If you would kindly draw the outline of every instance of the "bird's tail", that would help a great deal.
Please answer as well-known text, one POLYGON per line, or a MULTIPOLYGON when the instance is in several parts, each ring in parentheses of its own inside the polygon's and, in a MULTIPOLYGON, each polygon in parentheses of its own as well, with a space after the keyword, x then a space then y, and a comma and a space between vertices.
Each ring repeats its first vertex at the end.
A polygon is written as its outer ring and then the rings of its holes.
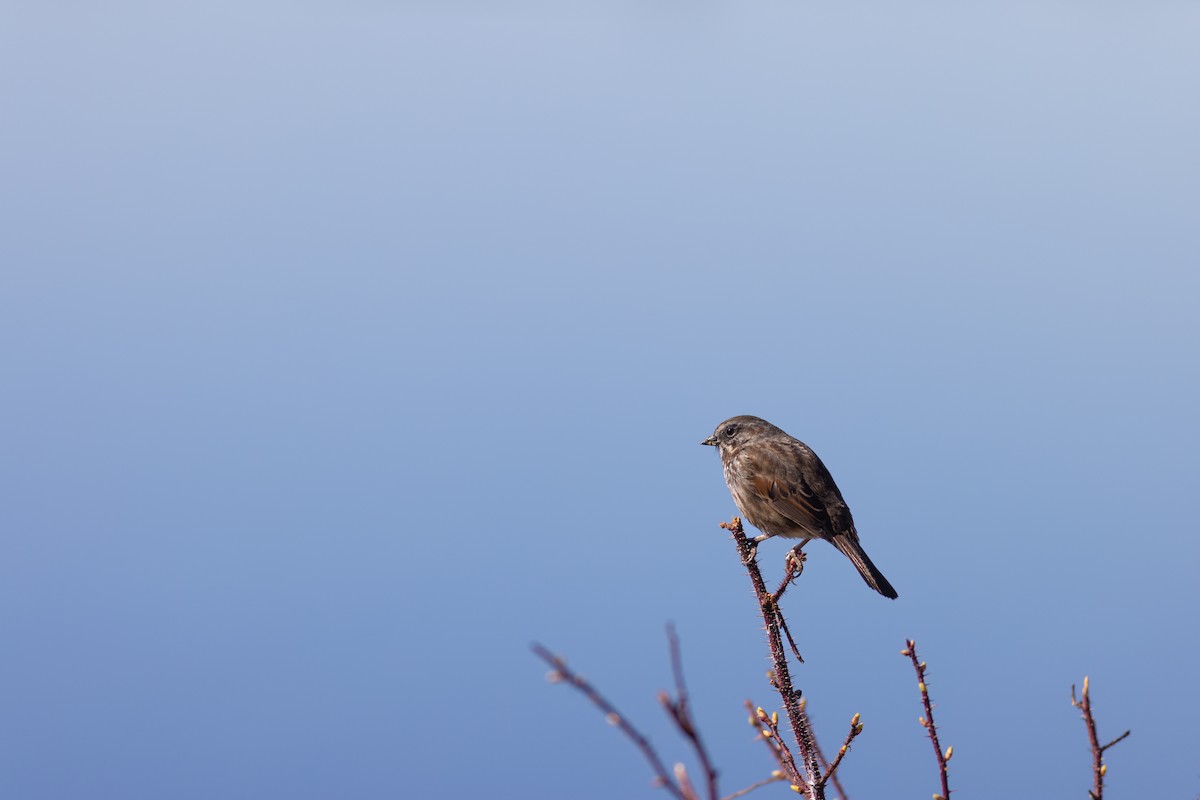
POLYGON ((832 536, 832 544, 850 559, 868 586, 885 597, 893 599, 898 597, 897 593, 885 576, 881 573, 864 551, 856 538, 845 534, 832 536))

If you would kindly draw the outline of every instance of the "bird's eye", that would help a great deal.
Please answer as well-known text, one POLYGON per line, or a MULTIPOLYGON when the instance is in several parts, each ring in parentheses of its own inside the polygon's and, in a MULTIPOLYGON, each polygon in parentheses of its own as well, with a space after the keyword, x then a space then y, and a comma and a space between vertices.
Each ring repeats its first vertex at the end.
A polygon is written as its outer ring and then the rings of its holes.
POLYGON ((738 428, 734 425, 730 425, 725 428, 723 432, 726 438, 733 438, 738 428))

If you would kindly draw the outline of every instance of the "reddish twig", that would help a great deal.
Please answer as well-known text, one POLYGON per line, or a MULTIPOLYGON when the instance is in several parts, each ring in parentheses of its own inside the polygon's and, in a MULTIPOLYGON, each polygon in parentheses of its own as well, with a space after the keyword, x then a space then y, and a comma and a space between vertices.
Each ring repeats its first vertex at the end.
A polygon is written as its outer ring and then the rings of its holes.
POLYGON ((746 537, 740 518, 734 517, 730 523, 721 523, 721 527, 731 531, 742 562, 747 570, 758 601, 768 635, 768 641, 773 663, 773 684, 778 691, 805 764, 806 780, 795 785, 812 800, 824 800, 824 785, 821 779, 821 770, 811 727, 799 706, 801 691, 793 686, 783 644, 780 622, 782 614, 772 594, 767 590, 755 557, 756 546, 746 537))
POLYGON ((1089 678, 1085 676, 1083 683, 1080 699, 1076 698, 1076 687, 1072 684, 1071 701, 1073 706, 1080 709, 1087 729, 1093 757, 1093 789, 1089 790, 1089 794, 1093 800, 1102 800, 1103 792, 1103 783, 1107 770, 1107 765, 1103 763, 1103 753, 1119 742, 1130 736, 1131 730, 1126 731, 1115 739, 1104 745, 1100 746, 1091 704, 1089 690, 1089 678))
MULTIPOLYGON (((814 734, 814 744, 823 769, 827 773, 831 775, 831 780, 838 795, 841 800, 848 800, 848 796, 845 791, 836 772, 830 772, 830 763, 824 754, 819 741, 814 734)), ((801 711, 808 719, 807 710, 807 698, 802 698, 801 703, 801 711)))
POLYGON ((804 779, 787 744, 780 735, 778 725, 778 714, 774 712, 768 715, 761 707, 756 707, 748 699, 745 703, 750 714, 749 723, 758 730, 760 736, 786 775, 794 785, 803 785, 804 779))
POLYGON ((785 559, 785 564, 787 571, 773 597, 778 602, 787 588, 797 580, 802 574, 807 557, 803 551, 803 547, 806 541, 791 549, 785 559))
POLYGON ((772 602, 776 611, 777 621, 781 630, 785 636, 788 642, 790 650, 799 663, 804 663, 804 660, 799 651, 796 643, 788 627, 785 619, 779 606, 776 598, 772 598, 772 602))
POLYGON ((568 667, 563 659, 557 656, 539 644, 535 644, 531 647, 536 655, 552 667, 547 677, 553 682, 566 682, 586 696, 605 716, 606 721, 620 729, 635 745, 642 753, 655 774, 655 784, 665 789, 678 800, 697 800, 695 792, 688 793, 684 791, 684 787, 673 782, 655 749, 648 739, 635 728, 587 681, 568 667))
POLYGON ((738 791, 726 796, 721 800, 734 800, 747 794, 759 788, 782 781, 785 777, 782 772, 776 771, 771 777, 758 782, 738 791))
POLYGON ((915 640, 906 640, 906 648, 901 651, 902 655, 909 657, 918 677, 919 687, 926 716, 920 718, 920 722, 927 730, 936 754, 939 769, 941 785, 941 794, 935 794, 933 800, 949 800, 950 790, 948 783, 948 770, 947 763, 953 755, 953 746, 942 751, 932 713, 932 706, 927 689, 926 674, 926 662, 919 661, 915 647, 915 640))
MULTIPOLYGON (((833 762, 829 764, 824 776, 820 779, 822 784, 826 783, 832 778, 835 782, 836 787, 836 772, 841 762, 848 751, 851 743, 862 731, 863 727, 860 721, 860 715, 856 713, 852 719, 850 725, 850 729, 845 740, 833 762)), ((842 800, 845 800, 845 796, 840 786, 837 787, 842 796, 842 800)))
POLYGON ((802 573, 806 557, 802 550, 803 544, 789 552, 786 562, 787 572, 783 578, 779 587, 771 597, 778 613, 778 622, 782 631, 787 638, 791 651, 798 662, 803 664, 804 660, 781 612, 779 602, 786 590, 802 573))
POLYGON ((689 698, 683 676, 682 665, 678 638, 673 625, 667 625, 667 631, 672 669, 676 690, 676 696, 674 700, 665 692, 660 692, 658 699, 686 739, 690 742, 706 777, 706 783, 710 800, 718 800, 717 772, 702 741, 690 712, 689 698))

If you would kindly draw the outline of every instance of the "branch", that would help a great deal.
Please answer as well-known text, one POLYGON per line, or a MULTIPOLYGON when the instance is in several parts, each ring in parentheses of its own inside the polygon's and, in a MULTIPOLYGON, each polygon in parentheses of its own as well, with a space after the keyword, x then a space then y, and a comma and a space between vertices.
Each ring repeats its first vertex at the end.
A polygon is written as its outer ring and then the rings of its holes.
POLYGON ((796 764, 790 749, 780 735, 778 725, 778 713, 774 712, 769 715, 760 707, 756 707, 747 699, 745 705, 750 714, 749 723, 759 731, 759 736, 767 746, 771 753, 793 785, 802 785, 804 781, 803 777, 796 764))
MULTIPOLYGON (((851 743, 862 731, 863 727, 860 721, 860 714, 856 713, 852 719, 849 732, 845 740, 833 762, 829 765, 824 775, 820 781, 822 785, 828 782, 832 778, 836 781, 836 771, 842 760, 848 751, 851 743)), ((843 792, 842 794, 843 800, 845 800, 843 792)))
POLYGON ((918 659, 914 640, 906 640, 906 648, 901 651, 902 655, 909 657, 916 672, 925 712, 925 716, 919 719, 920 724, 927 729, 936 754, 939 769, 942 793, 933 795, 933 800, 949 800, 950 794, 947 763, 953 755, 953 747, 948 747, 943 753, 939 741, 937 731, 932 712, 932 706, 927 689, 926 674, 926 663, 918 659))
POLYGON ((672 668, 676 689, 676 699, 672 700, 666 692, 660 692, 659 700, 683 735, 691 744, 696 753, 697 758, 706 776, 709 800, 718 800, 717 773, 703 744, 690 712, 688 696, 683 676, 679 642, 673 625, 668 625, 667 630, 672 668))
POLYGON ((721 527, 731 531, 742 562, 746 568, 758 601, 768 635, 768 641, 773 663, 772 683, 778 691, 805 764, 806 780, 797 782, 796 787, 811 800, 824 800, 824 784, 821 780, 821 770, 811 726, 800 708, 801 691, 793 687, 781 633, 782 613, 772 594, 767 590, 755 557, 756 548, 746 536, 740 518, 734 517, 730 523, 721 523, 721 527))
POLYGON ((1103 763, 1103 756, 1104 752, 1130 735, 1132 731, 1128 730, 1104 746, 1100 745, 1091 705, 1089 690, 1089 679, 1085 675, 1080 699, 1076 699, 1076 688, 1072 684, 1071 701, 1073 706, 1080 709, 1087 729, 1093 757, 1093 787, 1088 794, 1095 800, 1102 800, 1103 794, 1103 783, 1107 770, 1107 765, 1103 763))
POLYGON ((775 771, 770 778, 765 779, 727 796, 721 800, 734 800, 747 794, 759 788, 784 780, 786 776, 781 772, 775 771))
MULTIPOLYGON (((832 782, 840 800, 848 800, 848 796, 844 789, 836 772, 830 770, 830 763, 823 753, 819 740, 814 738, 814 743, 816 747, 818 756, 824 769, 832 782)), ((802 713, 808 718, 807 711, 807 698, 802 698, 800 704, 802 713)), ((855 721, 859 718, 856 714, 855 721)))
POLYGON ((596 689, 581 676, 571 670, 563 660, 536 642, 532 647, 533 652, 552 667, 546 678, 552 682, 566 682, 586 696, 605 716, 606 721, 620 729, 635 745, 642 753, 655 774, 655 784, 665 789, 678 800, 697 800, 694 793, 685 793, 684 788, 691 788, 685 782, 681 786, 674 783, 650 741, 627 721, 596 689))

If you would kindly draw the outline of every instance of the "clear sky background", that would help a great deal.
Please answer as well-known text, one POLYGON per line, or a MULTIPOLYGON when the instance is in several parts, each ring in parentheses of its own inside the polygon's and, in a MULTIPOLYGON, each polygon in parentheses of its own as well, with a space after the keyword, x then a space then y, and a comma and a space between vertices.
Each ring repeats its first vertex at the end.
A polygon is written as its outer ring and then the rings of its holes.
MULTIPOLYGON (((796 672, 826 747, 833 750, 855 711, 866 723, 842 775, 852 797, 929 797, 938 785, 903 639, 915 636, 926 660, 957 797, 1085 796, 1091 756, 1068 690, 1090 674, 1102 737, 1134 733, 1109 754, 1111 797, 1193 797, 1200 792, 1196 483, 1200 389, 1200 10, 1192 3, 449 2, 7 3, 0 14, 0 350, 4 411, 0 418, 0 795, 15 798, 657 798, 633 748, 568 688, 548 685, 528 646, 535 639, 564 654, 652 736, 670 762, 688 757, 654 701, 670 681, 663 625, 677 624, 698 717, 731 793, 772 769, 745 721, 744 698, 772 707, 763 634, 745 576, 719 523, 734 514, 715 452, 698 444, 726 416, 753 412, 807 441, 827 462, 852 506, 866 548, 901 593, 895 603, 870 593, 840 554, 818 542, 787 608, 808 662, 796 672)), ((777 575, 786 545, 771 541, 759 552, 777 575)))

